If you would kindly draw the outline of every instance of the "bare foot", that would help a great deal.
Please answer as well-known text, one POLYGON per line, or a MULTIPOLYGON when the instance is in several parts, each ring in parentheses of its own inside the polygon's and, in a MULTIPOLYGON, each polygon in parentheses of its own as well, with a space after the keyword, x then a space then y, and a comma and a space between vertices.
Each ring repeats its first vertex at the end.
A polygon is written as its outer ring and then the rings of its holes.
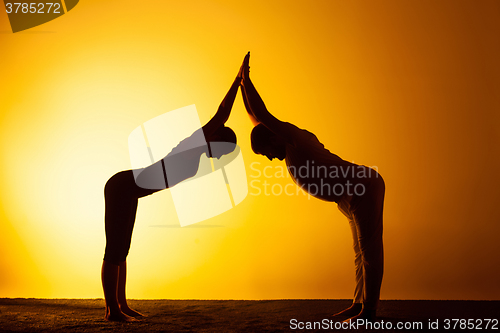
POLYGON ((350 307, 333 315, 335 317, 339 316, 343 316, 352 317, 358 315, 362 310, 362 304, 360 303, 353 303, 350 307))
POLYGON ((344 321, 344 322, 355 321, 358 319, 363 319, 369 321, 375 321, 376 319, 376 314, 375 316, 376 311, 374 310, 369 310, 363 309, 360 313, 344 321))
POLYGON ((132 309, 127 306, 128 307, 121 307, 121 312, 128 316, 135 318, 142 317, 146 317, 146 315, 144 315, 132 309))
POLYGON ((109 310, 111 309, 107 308, 106 309, 105 319, 108 321, 123 322, 129 322, 136 321, 136 319, 130 316, 129 316, 118 310, 119 311, 111 311, 109 310))

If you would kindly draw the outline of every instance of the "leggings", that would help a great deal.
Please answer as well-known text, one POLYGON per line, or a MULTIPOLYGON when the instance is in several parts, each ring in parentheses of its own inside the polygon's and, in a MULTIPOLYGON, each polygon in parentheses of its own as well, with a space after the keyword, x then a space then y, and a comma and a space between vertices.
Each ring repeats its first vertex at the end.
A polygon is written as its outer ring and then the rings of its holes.
POLYGON ((118 265, 126 260, 129 251, 139 198, 146 196, 159 191, 159 189, 145 189, 136 185, 132 169, 118 173, 111 177, 107 182, 104 189, 105 199, 105 224, 106 244, 104 260, 113 264, 118 265))

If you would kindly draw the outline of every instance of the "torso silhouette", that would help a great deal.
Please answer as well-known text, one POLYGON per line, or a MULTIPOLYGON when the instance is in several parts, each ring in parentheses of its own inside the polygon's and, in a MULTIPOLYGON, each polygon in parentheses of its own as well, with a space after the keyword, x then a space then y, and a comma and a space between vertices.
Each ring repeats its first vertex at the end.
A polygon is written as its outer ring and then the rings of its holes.
POLYGON ((167 156, 148 167, 134 170, 134 174, 136 183, 139 187, 150 189, 155 189, 159 190, 172 187, 181 182, 196 175, 198 171, 201 156, 205 153, 208 153, 208 147, 205 141, 200 139, 200 134, 203 135, 201 128, 179 143, 167 156))
POLYGON ((295 183, 314 197, 327 201, 339 202, 343 196, 352 193, 356 184, 364 184, 368 183, 370 175, 372 177, 377 173, 373 170, 344 160, 327 149, 323 145, 314 134, 289 123, 284 123, 286 127, 288 143, 286 145, 286 162, 288 170, 295 183))

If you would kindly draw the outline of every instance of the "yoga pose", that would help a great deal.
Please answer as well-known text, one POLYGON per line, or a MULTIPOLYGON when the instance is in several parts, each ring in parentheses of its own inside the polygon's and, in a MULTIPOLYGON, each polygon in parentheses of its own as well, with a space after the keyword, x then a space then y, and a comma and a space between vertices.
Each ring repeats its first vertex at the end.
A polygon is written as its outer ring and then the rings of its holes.
POLYGON ((355 319, 359 318, 374 319, 379 298, 383 272, 383 241, 382 237, 385 184, 381 176, 373 169, 345 161, 325 148, 315 135, 292 124, 278 120, 267 109, 249 77, 249 52, 245 57, 242 67, 242 95, 247 112, 255 126, 251 133, 251 144, 254 152, 272 159, 286 160, 287 167, 295 183, 311 195, 323 200, 337 203, 340 210, 349 220, 354 244, 355 259, 356 286, 352 306, 334 316, 345 316, 355 319))
POLYGON ((111 177, 107 182, 105 188, 105 222, 106 244, 101 276, 106 306, 105 316, 107 320, 116 321, 131 321, 143 315, 128 306, 125 293, 126 277, 126 259, 130 246, 139 198, 149 195, 163 189, 172 187, 182 181, 196 175, 202 155, 206 153, 208 157, 219 158, 223 155, 231 153, 235 149, 236 135, 232 130, 224 125, 228 118, 241 81, 241 77, 239 73, 229 91, 220 105, 216 114, 207 124, 184 140, 165 157, 152 165, 143 169, 122 171, 111 177), (233 144, 211 144, 215 142, 228 142, 233 144), (203 135, 208 144, 199 144, 206 141, 200 139, 203 135))

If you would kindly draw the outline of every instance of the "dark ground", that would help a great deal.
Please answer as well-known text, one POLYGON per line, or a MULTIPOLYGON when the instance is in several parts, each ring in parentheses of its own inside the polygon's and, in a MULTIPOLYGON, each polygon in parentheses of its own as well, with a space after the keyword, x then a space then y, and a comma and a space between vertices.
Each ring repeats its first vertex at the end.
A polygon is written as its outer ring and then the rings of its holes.
MULTIPOLYGON (((329 322, 332 314, 341 310, 350 305, 351 301, 347 300, 266 300, 262 301, 214 300, 130 300, 130 306, 148 316, 134 323, 112 323, 104 320, 104 301, 100 299, 10 299, 2 298, 0 302, 0 332, 167 332, 310 332, 314 330, 291 328, 291 320, 295 319, 305 325, 309 322, 329 322)), ((315 331, 328 332, 338 331, 343 332, 381 332, 388 331, 395 332, 428 331, 429 319, 433 322, 438 321, 439 328, 433 332, 463 332, 467 331, 500 332, 500 301, 421 301, 387 300, 380 303, 378 320, 383 320, 386 326, 370 329, 359 327, 355 329, 335 329, 335 321, 330 328, 319 329, 315 331), (460 322, 449 322, 451 329, 446 329, 446 319, 474 319, 468 325, 474 325, 474 329, 460 329, 460 322), (398 322, 404 322, 409 325, 421 322, 422 328, 406 329, 400 330, 395 328, 398 322), (485 319, 495 319, 497 324, 490 322, 487 331, 485 319), (387 329, 387 322, 392 323, 393 329, 387 329)))

